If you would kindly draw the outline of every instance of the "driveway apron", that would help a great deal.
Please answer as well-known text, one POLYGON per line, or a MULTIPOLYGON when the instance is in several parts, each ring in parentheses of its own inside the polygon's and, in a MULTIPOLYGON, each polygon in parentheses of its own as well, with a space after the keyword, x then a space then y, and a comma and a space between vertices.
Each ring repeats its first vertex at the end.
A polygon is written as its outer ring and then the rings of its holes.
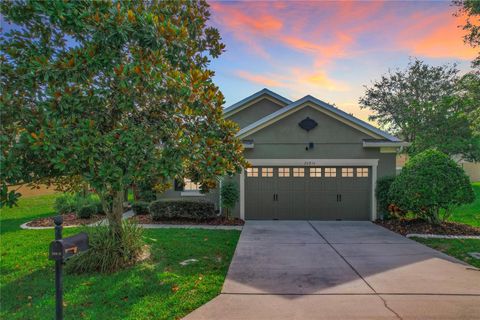
POLYGON ((480 271, 460 261, 369 222, 331 221, 247 221, 244 227, 220 295, 185 318, 190 319, 480 319, 480 271))

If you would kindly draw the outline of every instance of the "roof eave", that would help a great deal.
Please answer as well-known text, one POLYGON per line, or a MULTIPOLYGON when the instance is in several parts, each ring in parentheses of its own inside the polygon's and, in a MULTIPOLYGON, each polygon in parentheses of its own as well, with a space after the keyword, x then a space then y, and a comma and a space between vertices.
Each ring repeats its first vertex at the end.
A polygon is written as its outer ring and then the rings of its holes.
POLYGON ((377 142, 369 141, 363 141, 363 147, 365 148, 369 148, 388 147, 407 147, 411 145, 411 143, 410 142, 400 141, 381 141, 377 142))
POLYGON ((256 99, 261 97, 262 95, 266 95, 280 102, 285 104, 285 106, 290 104, 293 102, 292 101, 266 88, 263 89, 247 97, 228 107, 223 110, 224 116, 224 117, 228 117, 234 114, 236 110, 248 103, 256 99))

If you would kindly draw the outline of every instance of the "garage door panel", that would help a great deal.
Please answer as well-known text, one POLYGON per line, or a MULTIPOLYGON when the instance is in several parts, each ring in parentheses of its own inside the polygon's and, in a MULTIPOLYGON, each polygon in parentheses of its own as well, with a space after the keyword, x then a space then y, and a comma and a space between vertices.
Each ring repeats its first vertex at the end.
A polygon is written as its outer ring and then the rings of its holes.
POLYGON ((273 169, 273 177, 262 177, 262 167, 258 167, 258 177, 246 177, 245 186, 245 213, 247 219, 273 219, 292 220, 299 219, 322 220, 368 220, 370 216, 371 186, 371 167, 356 167, 352 166, 346 167, 335 166, 325 167, 305 167, 269 167, 273 169), (296 173, 294 177, 294 168, 296 173))

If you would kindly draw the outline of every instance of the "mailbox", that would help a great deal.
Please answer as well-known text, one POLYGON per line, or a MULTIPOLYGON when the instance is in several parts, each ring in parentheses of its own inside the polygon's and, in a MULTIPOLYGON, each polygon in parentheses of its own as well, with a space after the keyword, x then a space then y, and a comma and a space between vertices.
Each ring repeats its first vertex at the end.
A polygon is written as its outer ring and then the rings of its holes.
POLYGON ((50 248, 49 259, 53 260, 64 261, 74 255, 80 252, 86 251, 89 247, 88 235, 84 232, 79 233, 79 234, 69 237, 58 240, 51 241, 50 248))

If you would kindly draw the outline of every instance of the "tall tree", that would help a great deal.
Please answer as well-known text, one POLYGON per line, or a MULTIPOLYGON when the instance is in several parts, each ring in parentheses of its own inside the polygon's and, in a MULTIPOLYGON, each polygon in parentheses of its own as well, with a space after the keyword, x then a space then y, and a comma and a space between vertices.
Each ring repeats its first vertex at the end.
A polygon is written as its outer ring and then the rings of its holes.
MULTIPOLYGON (((218 30, 206 25, 209 16, 208 5, 204 0, 188 1, 47 1, 2 1, 1 10, 3 17, 15 27, 0 39, 1 63, 0 83, 3 91, 1 97, 1 185, 29 182, 57 184, 71 190, 80 182, 86 182, 99 193, 112 229, 120 230, 124 188, 130 184, 143 181, 153 176, 164 182, 193 170, 197 173, 192 177, 206 189, 215 185, 216 177, 237 172, 244 163, 241 143, 234 137, 238 126, 223 118, 223 96, 212 80, 213 72, 207 68, 211 58, 217 58, 224 49, 218 30)), ((8 198, 4 188, 2 200, 13 200, 8 198)))
POLYGON ((459 71, 455 65, 433 66, 428 65, 417 59, 411 60, 405 70, 390 71, 379 80, 373 82, 371 87, 367 87, 364 96, 359 99, 361 108, 370 108, 374 113, 369 119, 377 122, 385 129, 407 141, 412 142, 412 146, 408 148, 408 153, 417 153, 430 148, 435 148, 450 155, 461 155, 465 158, 471 160, 480 159, 480 145, 472 124, 473 115, 478 109, 478 102, 474 99, 475 78, 459 78, 459 71))
MULTIPOLYGON (((458 16, 465 16, 466 20, 465 24, 460 27, 468 33, 464 37, 465 42, 472 46, 474 48, 480 48, 480 1, 476 0, 454 0, 453 3, 460 8, 456 14, 458 16)), ((478 55, 472 63, 473 67, 480 68, 480 51, 478 55)))

